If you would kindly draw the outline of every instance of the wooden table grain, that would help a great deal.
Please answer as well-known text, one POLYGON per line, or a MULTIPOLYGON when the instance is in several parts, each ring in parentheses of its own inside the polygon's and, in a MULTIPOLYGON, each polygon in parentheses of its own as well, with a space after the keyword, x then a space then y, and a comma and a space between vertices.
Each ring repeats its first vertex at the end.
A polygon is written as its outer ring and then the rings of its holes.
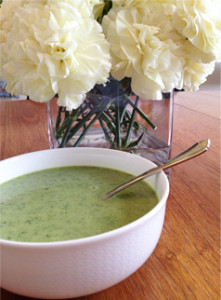
MULTIPOLYGON (((220 174, 220 92, 208 91, 201 92, 184 92, 175 94, 172 156, 177 154, 200 139, 211 138, 211 147, 209 151, 193 160, 177 166, 171 170, 171 178, 170 193, 168 201, 164 226, 160 240, 155 250, 149 259, 137 271, 124 281, 104 291, 88 296, 74 299, 81 300, 176 300, 182 299, 213 300, 220 300, 220 174)), ((0 101, 0 160, 16 155, 48 148, 46 116, 44 104, 38 104, 30 101, 4 102, 0 101)), ((1 300, 26 300, 31 299, 11 293, 1 289, 1 300)))

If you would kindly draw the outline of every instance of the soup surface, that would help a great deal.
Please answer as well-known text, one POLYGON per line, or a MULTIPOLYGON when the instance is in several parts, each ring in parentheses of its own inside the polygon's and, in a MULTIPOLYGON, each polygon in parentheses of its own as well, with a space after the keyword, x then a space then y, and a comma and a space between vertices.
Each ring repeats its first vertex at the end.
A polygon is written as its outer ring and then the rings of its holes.
POLYGON ((75 166, 73 167, 63 167, 43 170, 25 175, 9 181, 0 185, 1 217, 1 238, 11 240, 29 242, 44 242, 68 240, 86 237, 98 234, 112 230, 127 224, 137 219, 145 214, 149 211, 158 203, 158 198, 154 190, 146 182, 140 182, 106 200, 102 200, 101 196, 118 185, 131 178, 132 176, 123 172, 106 168, 81 166, 75 166))

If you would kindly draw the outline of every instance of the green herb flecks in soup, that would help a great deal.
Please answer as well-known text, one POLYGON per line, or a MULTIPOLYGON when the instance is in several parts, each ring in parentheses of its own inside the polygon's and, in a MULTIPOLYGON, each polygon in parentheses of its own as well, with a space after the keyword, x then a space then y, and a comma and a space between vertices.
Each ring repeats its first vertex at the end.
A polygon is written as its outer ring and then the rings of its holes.
POLYGON ((130 179, 132 176, 120 171, 105 168, 81 166, 76 166, 72 167, 64 167, 44 170, 28 174, 14 179, 0 185, 1 217, 1 238, 11 240, 29 242, 40 242, 59 241, 82 238, 106 232, 117 228, 127 224, 139 218, 144 215, 149 211, 158 203, 158 198, 154 190, 146 182, 140 182, 134 185, 109 199, 102 200, 101 196, 121 183, 130 179))

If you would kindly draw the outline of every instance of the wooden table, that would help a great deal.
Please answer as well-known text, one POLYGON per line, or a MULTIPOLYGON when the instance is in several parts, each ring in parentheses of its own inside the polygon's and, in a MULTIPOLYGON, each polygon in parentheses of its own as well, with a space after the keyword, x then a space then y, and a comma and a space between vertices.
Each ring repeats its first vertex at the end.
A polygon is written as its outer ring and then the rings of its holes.
MULTIPOLYGON (((190 146, 196 141, 206 138, 211 138, 211 149, 206 153, 171 170, 171 189, 167 207, 164 228, 159 242, 154 252, 141 268, 127 279, 113 287, 97 294, 76 299, 89 300, 97 300, 101 299, 110 300, 172 300, 176 299, 219 300, 220 296, 219 292, 220 284, 219 236, 220 214, 220 170, 219 166, 220 154, 220 92, 205 92, 180 93, 176 94, 175 99, 173 141, 173 156, 190 146)), ((24 153, 48 148, 47 130, 44 104, 26 102, 0 103, 1 123, 1 134, 0 151, 1 159, 24 153)), ((27 298, 2 290, 1 300, 23 300, 27 298)))

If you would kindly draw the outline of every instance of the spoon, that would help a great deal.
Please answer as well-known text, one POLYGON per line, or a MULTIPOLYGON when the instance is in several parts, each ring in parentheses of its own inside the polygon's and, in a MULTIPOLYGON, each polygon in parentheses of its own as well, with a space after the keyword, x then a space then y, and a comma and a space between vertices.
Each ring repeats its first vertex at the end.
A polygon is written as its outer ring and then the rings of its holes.
POLYGON ((151 169, 139 175, 124 183, 120 185, 103 196, 102 195, 102 199, 106 199, 110 197, 124 189, 134 184, 139 181, 143 180, 147 177, 159 172, 162 170, 173 167, 174 166, 185 161, 197 156, 203 153, 210 148, 210 141, 208 138, 207 140, 203 140, 196 143, 188 149, 177 156, 169 160, 165 163, 151 169))

